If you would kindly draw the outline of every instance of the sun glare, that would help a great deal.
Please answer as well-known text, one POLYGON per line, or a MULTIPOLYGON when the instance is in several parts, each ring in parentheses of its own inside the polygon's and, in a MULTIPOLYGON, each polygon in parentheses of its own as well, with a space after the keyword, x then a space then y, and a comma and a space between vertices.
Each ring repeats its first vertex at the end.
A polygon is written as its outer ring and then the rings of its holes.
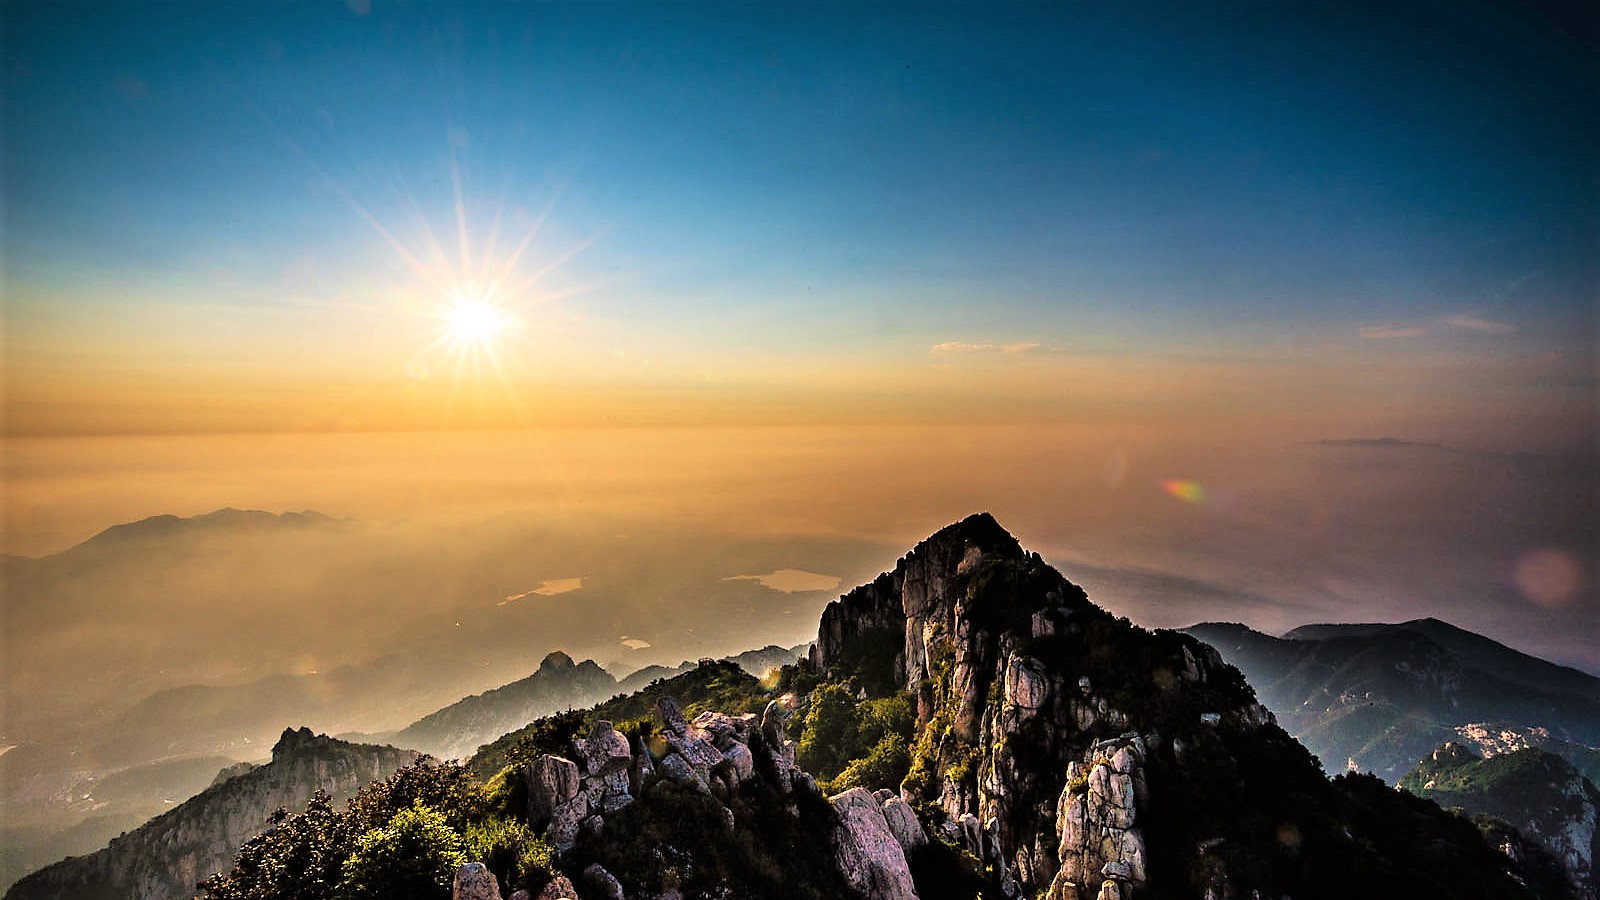
POLYGON ((462 298, 453 302, 447 311, 445 317, 450 335, 459 342, 487 345, 503 333, 507 323, 506 314, 500 309, 482 300, 462 298))

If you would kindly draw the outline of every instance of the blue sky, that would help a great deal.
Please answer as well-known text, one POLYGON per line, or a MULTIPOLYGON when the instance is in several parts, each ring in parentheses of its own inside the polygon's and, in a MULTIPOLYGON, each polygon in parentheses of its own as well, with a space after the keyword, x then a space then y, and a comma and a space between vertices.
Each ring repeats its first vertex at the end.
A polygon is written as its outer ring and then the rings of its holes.
POLYGON ((1521 350, 1592 358, 1596 233, 1595 33, 1577 9, 1537 3, 1033 5, 373 3, 17 3, 6 6, 6 272, 13 343, 73 342, 67 308, 109 310, 107 323, 140 317, 142 304, 227 304, 245 312, 351 303, 352 284, 381 293, 409 277, 405 265, 354 204, 415 251, 427 221, 458 268, 453 172, 466 208, 470 253, 482 258, 497 210, 502 213, 501 253, 549 210, 527 269, 572 255, 546 283, 582 295, 573 305, 639 354, 870 358, 923 353, 935 343, 1030 342, 1088 352, 1249 354, 1321 334, 1517 335, 1521 350))

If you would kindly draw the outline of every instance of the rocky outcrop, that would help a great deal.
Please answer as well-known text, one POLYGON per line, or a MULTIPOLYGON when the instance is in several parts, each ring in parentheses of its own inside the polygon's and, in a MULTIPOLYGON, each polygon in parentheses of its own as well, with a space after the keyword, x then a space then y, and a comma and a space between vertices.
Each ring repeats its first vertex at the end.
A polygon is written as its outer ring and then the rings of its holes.
POLYGON ((118 838, 96 853, 64 860, 20 880, 5 897, 9 900, 111 896, 141 900, 178 900, 192 896, 196 884, 211 874, 227 869, 242 843, 267 829, 275 809, 300 809, 319 790, 339 799, 355 794, 363 785, 386 778, 419 758, 414 751, 344 742, 303 729, 286 729, 273 749, 271 762, 220 782, 163 815, 118 838))
MULTIPOLYGON (((976 896, 1063 900, 1142 900, 1167 897, 1263 898, 1385 895, 1524 898, 1504 856, 1483 842, 1471 824, 1367 776, 1329 782, 1306 751, 1279 728, 1240 675, 1203 642, 1175 632, 1147 632, 1092 605, 1082 591, 982 515, 941 530, 876 580, 843 596, 825 612, 808 671, 785 672, 781 683, 798 692, 824 681, 845 708, 892 711, 889 764, 859 777, 875 788, 904 772, 906 699, 914 710, 907 774, 895 790, 855 788, 827 800, 796 762, 791 717, 808 701, 791 693, 769 699, 760 714, 704 711, 690 717, 661 685, 612 709, 582 736, 550 744, 576 717, 547 722, 487 756, 522 763, 502 797, 526 797, 525 818, 557 848, 555 863, 588 898, 627 896, 647 900, 755 896, 911 900, 919 896, 976 896), (560 750, 528 759, 528 747, 560 750), (640 719, 654 702, 656 723, 640 719)), ((761 694, 747 675, 731 689, 717 663, 706 659, 695 671, 708 696, 746 704, 761 694)), ((280 742, 286 759, 326 740, 296 731, 280 742)), ((809 742, 824 734, 829 703, 808 709, 809 742)), ((542 890, 540 900, 579 896, 572 883, 560 877, 542 890)), ((471 866, 458 873, 457 894, 488 890, 471 866)), ((41 896, 93 897, 79 884, 41 896)), ((260 776, 258 770, 227 782, 226 788, 260 776)), ((138 893, 114 884, 115 896, 138 893)))
MULTIPOLYGON (((909 833, 904 841, 890 825, 883 811, 883 800, 862 788, 853 788, 830 799, 839 819, 834 838, 837 862, 847 881, 871 900, 914 900, 917 896, 906 855, 906 844, 913 839, 909 833)), ((907 823, 902 819, 901 827, 906 829, 907 823)))
POLYGON ((578 894, 571 881, 564 876, 558 875, 542 889, 536 900, 576 900, 578 894))
POLYGON ((587 866, 582 874, 583 880, 589 888, 591 892, 601 900, 624 900, 624 892, 620 882, 607 870, 597 863, 587 866))
MULTIPOLYGON (((674 698, 662 695, 656 706, 662 730, 649 741, 627 738, 608 721, 597 721, 588 737, 572 741, 572 760, 545 753, 523 767, 522 775, 528 789, 528 816, 531 826, 545 834, 560 853, 572 850, 584 832, 599 833, 607 817, 635 802, 654 779, 663 778, 691 787, 695 791, 724 800, 756 777, 771 777, 779 791, 786 794, 798 789, 816 792, 815 782, 794 764, 794 743, 783 736, 782 725, 788 710, 775 700, 761 718, 753 714, 731 716, 707 710, 689 722, 674 698), (769 775, 758 772, 757 754, 770 763, 769 775)), ((724 806, 725 820, 731 823, 733 814, 724 806)))
POLYGON ((1098 895, 1121 897, 1147 882, 1144 839, 1138 819, 1139 806, 1148 804, 1148 789, 1143 775, 1144 742, 1136 732, 1093 745, 1081 759, 1068 763, 1067 784, 1058 800, 1056 826, 1059 868, 1051 885, 1050 897, 1071 897, 1078 886, 1099 885, 1098 895))
POLYGON ((452 883, 452 900, 501 900, 498 881, 492 873, 481 863, 474 862, 462 866, 457 870, 452 883))

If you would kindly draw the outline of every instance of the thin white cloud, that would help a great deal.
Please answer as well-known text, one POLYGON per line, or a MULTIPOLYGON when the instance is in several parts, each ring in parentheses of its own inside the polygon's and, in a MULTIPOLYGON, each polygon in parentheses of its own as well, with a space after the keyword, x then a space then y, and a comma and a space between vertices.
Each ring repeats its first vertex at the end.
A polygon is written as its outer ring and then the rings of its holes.
POLYGON ((949 341, 932 345, 929 351, 940 354, 961 353, 999 353, 1011 355, 1022 354, 1044 351, 1051 349, 1039 341, 1024 341, 1003 343, 956 341, 949 341))
POLYGON ((647 649, 654 646, 648 642, 641 639, 622 636, 618 641, 623 645, 633 650, 647 649))
POLYGON ((1403 339, 1417 337, 1426 333, 1427 328, 1416 326, 1404 326, 1385 324, 1379 325, 1360 326, 1359 333, 1361 338, 1376 340, 1403 339))
POLYGON ((1494 321, 1471 315, 1460 314, 1446 317, 1441 322, 1450 327, 1482 334, 1497 335, 1505 335, 1514 333, 1519 330, 1518 326, 1512 324, 1494 321))
POLYGON ((991 343, 979 343, 959 341, 952 341, 935 344, 930 349, 934 353, 993 352, 999 350, 999 345, 991 343))

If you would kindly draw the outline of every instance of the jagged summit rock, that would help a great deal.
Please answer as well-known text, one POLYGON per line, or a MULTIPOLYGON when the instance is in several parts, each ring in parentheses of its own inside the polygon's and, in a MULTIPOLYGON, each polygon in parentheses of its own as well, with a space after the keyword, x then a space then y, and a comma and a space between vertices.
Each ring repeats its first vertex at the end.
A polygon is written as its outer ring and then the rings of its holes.
MULTIPOLYGON (((858 675, 872 687, 885 688, 896 683, 913 690, 927 668, 927 640, 909 623, 914 622, 951 631, 955 625, 958 583, 987 561, 1023 562, 1028 557, 1016 539, 988 513, 978 513, 946 527, 919 543, 893 569, 843 595, 825 608, 809 659, 818 671, 858 675)), ((1078 598, 1087 603, 1079 589, 1078 598)))
POLYGON ((308 727, 294 728, 290 727, 284 730, 272 750, 272 758, 276 760, 319 746, 331 744, 334 740, 325 735, 317 735, 308 727))
POLYGON ((539 672, 554 672, 574 669, 576 664, 570 655, 559 650, 548 653, 541 662, 538 669, 539 672))

